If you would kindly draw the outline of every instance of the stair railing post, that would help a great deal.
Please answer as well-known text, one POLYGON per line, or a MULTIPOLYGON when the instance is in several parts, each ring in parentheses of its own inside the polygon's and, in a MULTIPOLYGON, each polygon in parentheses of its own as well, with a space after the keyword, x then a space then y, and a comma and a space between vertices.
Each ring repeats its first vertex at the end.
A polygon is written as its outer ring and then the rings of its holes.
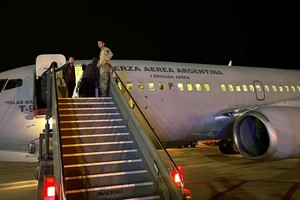
POLYGON ((49 157, 49 148, 50 126, 49 121, 52 116, 52 79, 56 80, 55 79, 55 68, 57 67, 57 63, 56 62, 52 62, 46 73, 47 73, 47 109, 45 119, 46 120, 45 127, 45 158, 48 159, 49 157))

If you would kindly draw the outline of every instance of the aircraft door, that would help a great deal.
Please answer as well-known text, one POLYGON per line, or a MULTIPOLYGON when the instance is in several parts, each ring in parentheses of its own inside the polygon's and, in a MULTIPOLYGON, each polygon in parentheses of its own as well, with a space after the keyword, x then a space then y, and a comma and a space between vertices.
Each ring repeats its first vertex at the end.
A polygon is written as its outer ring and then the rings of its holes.
POLYGON ((257 100, 262 101, 265 99, 265 93, 263 85, 260 81, 255 80, 254 82, 253 80, 253 85, 254 87, 257 100))

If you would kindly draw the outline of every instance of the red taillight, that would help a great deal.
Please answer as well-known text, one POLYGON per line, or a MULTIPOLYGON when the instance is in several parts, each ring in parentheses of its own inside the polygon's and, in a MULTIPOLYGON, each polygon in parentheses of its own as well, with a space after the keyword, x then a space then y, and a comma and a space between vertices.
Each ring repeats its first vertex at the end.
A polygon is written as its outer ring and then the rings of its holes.
POLYGON ((185 188, 184 189, 184 194, 186 199, 192 199, 192 196, 191 191, 185 188))
POLYGON ((55 180, 54 176, 46 176, 44 179, 44 200, 55 200, 55 193, 56 195, 55 186, 55 180))
MULTIPOLYGON (((182 187, 184 187, 184 182, 183 169, 181 165, 177 165, 177 170, 174 168, 171 174, 172 179, 176 184, 178 187, 182 189, 182 187)), ((183 188, 183 192, 185 197, 185 199, 192 199, 192 195, 190 190, 186 189, 187 188, 183 188)))
POLYGON ((183 170, 181 165, 177 165, 178 172, 176 169, 173 169, 172 173, 171 174, 172 178, 179 188, 180 186, 181 188, 181 183, 183 183, 183 170))

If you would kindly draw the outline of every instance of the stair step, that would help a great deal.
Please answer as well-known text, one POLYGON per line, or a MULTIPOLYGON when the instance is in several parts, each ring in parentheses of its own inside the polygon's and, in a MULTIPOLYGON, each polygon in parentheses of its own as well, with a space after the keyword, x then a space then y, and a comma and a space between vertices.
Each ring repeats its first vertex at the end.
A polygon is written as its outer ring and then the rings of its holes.
POLYGON ((123 199, 124 200, 149 200, 160 199, 160 196, 159 195, 155 195, 153 196, 149 196, 139 197, 135 197, 123 199))
POLYGON ((109 102, 104 102, 98 101, 100 102, 58 102, 59 110, 63 109, 64 108, 83 108, 100 107, 107 107, 116 105, 114 104, 115 103, 111 101, 109 102))
POLYGON ((128 150, 118 150, 114 151, 96 152, 81 153, 67 154, 63 154, 63 161, 65 165, 74 164, 78 164, 96 162, 110 161, 117 160, 122 160, 137 159, 141 157, 138 153, 137 149, 130 149, 128 150))
POLYGON ((96 120, 80 120, 64 121, 60 121, 60 128, 63 129, 67 128, 84 127, 90 128, 91 127, 108 126, 119 126, 124 124, 123 120, 121 119, 98 119, 96 120))
POLYGON ((107 145, 111 145, 126 144, 131 144, 134 142, 132 141, 115 141, 111 142, 98 142, 86 143, 70 144, 63 144, 62 146, 63 148, 72 147, 87 146, 94 146, 107 145))
POLYGON ((58 98, 58 102, 92 102, 107 101, 111 101, 112 99, 112 97, 92 97, 84 98, 86 97, 81 97, 79 98, 58 98))
POLYGON ((60 121, 80 120, 86 120, 105 119, 112 119, 119 118, 120 116, 120 114, 116 112, 112 112, 112 113, 107 112, 105 113, 91 113, 67 114, 59 114, 60 121))
POLYGON ((99 144, 99 142, 95 143, 94 145, 80 146, 75 145, 77 146, 72 145, 64 146, 62 149, 62 153, 65 154, 71 154, 75 152, 78 153, 92 152, 101 151, 110 151, 117 150, 132 149, 136 148, 136 145, 132 142, 126 142, 118 143, 116 142, 112 143, 108 142, 100 143, 101 144, 102 145, 95 145, 98 144, 99 144))
POLYGON ((130 149, 128 150, 120 150, 112 151, 96 152, 90 152, 80 153, 64 154, 63 157, 72 157, 81 156, 96 155, 112 154, 127 153, 137 152, 137 149, 130 149))
POLYGON ((111 111, 117 112, 117 108, 115 107, 100 107, 84 108, 75 108, 71 107, 69 108, 59 108, 59 113, 62 114, 76 114, 91 113, 91 114, 95 113, 99 113, 99 112, 103 113, 107 112, 105 113, 113 112, 111 111))
POLYGON ((126 126, 121 125, 113 126, 115 125, 110 125, 108 126, 102 126, 84 127, 77 127, 61 128, 61 135, 71 135, 88 134, 107 133, 125 132, 127 131, 126 126))
POLYGON ((76 176, 88 175, 92 174, 107 173, 122 171, 141 170, 145 167, 142 161, 142 159, 130 159, 128 160, 122 160, 106 161, 89 163, 75 164, 64 165, 64 173, 65 177, 76 176))
POLYGON ((135 183, 118 185, 106 186, 102 187, 86 188, 74 190, 67 190, 66 193, 67 199, 88 199, 92 200, 97 199, 117 199, 132 198, 133 194, 135 197, 140 196, 154 196, 153 182, 145 182, 141 183, 135 183))
POLYGON ((79 138, 86 138, 101 137, 106 137, 121 136, 127 136, 130 134, 127 132, 123 133, 108 133, 94 134, 90 134, 74 135, 69 135, 61 136, 62 139, 66 139, 79 138))
POLYGON ((83 186, 87 188, 92 187, 100 187, 112 185, 116 185, 134 183, 143 182, 148 181, 148 177, 147 170, 137 170, 133 171, 129 171, 113 172, 109 173, 93 174, 85 175, 73 176, 65 177, 65 189, 68 190, 81 189, 83 186))
POLYGON ((127 127, 122 125, 120 126, 103 126, 87 127, 73 127, 65 128, 61 128, 61 131, 76 130, 96 130, 111 129, 125 128, 127 127))
POLYGON ((129 133, 127 132, 120 133, 120 132, 118 133, 101 133, 97 134, 73 135, 67 135, 61 136, 62 144, 69 144, 84 143, 99 142, 103 142, 122 141, 129 140, 130 138, 129 133))
POLYGON ((142 160, 141 159, 137 159, 131 160, 132 159, 128 160, 122 160, 110 161, 100 162, 88 163, 76 164, 64 165, 64 168, 68 168, 81 167, 92 166, 96 166, 96 165, 98 166, 103 165, 118 164, 129 163, 142 162, 142 160))
POLYGON ((69 154, 75 152, 86 152, 105 151, 115 150, 130 149, 135 148, 134 142, 131 140, 127 141, 121 141, 101 142, 93 142, 89 143, 69 144, 62 144, 62 153, 65 154, 69 154))

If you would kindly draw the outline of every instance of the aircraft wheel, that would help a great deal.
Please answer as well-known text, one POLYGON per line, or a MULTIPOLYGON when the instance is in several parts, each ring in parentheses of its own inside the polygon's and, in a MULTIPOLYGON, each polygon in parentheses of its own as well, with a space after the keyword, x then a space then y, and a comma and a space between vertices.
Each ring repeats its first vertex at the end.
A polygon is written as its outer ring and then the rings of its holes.
POLYGON ((223 139, 219 141, 219 150, 224 154, 228 154, 227 142, 228 141, 223 139))
POLYGON ((197 141, 192 141, 190 145, 192 147, 196 147, 198 143, 197 141))
POLYGON ((227 154, 238 154, 239 152, 236 146, 236 145, 232 139, 222 139, 219 143, 219 149, 222 153, 227 154))
POLYGON ((192 143, 191 146, 192 147, 196 147, 197 144, 196 143, 192 143))

